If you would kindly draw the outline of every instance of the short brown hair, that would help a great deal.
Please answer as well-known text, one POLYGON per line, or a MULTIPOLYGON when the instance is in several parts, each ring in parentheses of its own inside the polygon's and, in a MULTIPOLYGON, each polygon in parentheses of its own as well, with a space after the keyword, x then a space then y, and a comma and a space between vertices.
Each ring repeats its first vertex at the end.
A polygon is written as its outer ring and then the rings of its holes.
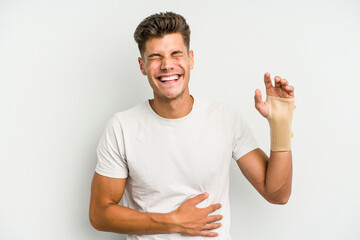
POLYGON ((139 51, 142 56, 145 50, 145 45, 146 41, 152 38, 160 38, 167 34, 174 33, 179 33, 182 35, 184 43, 189 51, 190 39, 190 29, 184 17, 178 14, 171 12, 161 12, 151 15, 146 18, 140 23, 136 29, 134 34, 134 38, 138 45, 139 51))

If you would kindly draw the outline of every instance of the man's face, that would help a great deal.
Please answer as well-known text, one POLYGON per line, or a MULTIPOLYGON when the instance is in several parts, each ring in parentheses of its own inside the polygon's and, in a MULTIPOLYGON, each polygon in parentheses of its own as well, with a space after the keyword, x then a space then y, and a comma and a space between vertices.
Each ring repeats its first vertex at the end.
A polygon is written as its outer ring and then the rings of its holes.
POLYGON ((140 69, 144 76, 146 75, 151 86, 153 88, 154 96, 166 100, 173 100, 183 95, 185 91, 188 91, 188 84, 190 76, 190 71, 193 67, 194 60, 192 51, 188 51, 185 45, 181 33, 171 33, 173 34, 168 34, 161 38, 153 38, 146 41, 144 54, 142 58, 139 58, 140 69))

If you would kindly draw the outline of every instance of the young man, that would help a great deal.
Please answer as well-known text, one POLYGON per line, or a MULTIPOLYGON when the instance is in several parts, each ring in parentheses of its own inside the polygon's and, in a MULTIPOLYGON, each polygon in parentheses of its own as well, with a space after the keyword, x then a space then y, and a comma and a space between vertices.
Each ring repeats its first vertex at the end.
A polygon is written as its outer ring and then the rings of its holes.
POLYGON ((138 60, 141 72, 146 75, 155 97, 126 111, 116 113, 109 121, 97 149, 98 161, 93 179, 89 214, 91 223, 98 230, 127 234, 127 239, 185 239, 187 235, 194 239, 201 239, 205 236, 225 240, 231 239, 230 233, 229 182, 229 171, 231 160, 236 160, 243 174, 263 197, 271 203, 284 204, 288 201, 291 192, 292 160, 290 147, 291 121, 294 104, 294 88, 288 84, 287 80, 275 77, 275 86, 272 85, 269 72, 264 75, 267 96, 267 100, 263 103, 260 91, 255 90, 255 108, 270 122, 271 136, 271 150, 270 158, 258 147, 250 130, 240 116, 225 105, 206 101, 190 95, 188 85, 194 62, 193 51, 189 51, 190 30, 184 18, 177 14, 169 12, 152 15, 142 21, 135 31, 135 39, 138 44, 141 56, 138 60), (124 206, 117 205, 123 197, 124 206))

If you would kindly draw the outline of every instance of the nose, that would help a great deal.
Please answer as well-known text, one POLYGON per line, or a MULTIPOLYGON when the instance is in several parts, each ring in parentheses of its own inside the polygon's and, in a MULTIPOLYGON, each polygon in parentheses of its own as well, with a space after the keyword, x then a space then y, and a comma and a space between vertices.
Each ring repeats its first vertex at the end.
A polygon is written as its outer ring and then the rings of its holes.
POLYGON ((161 70, 168 71, 168 70, 172 70, 174 67, 174 65, 172 59, 168 57, 164 57, 161 62, 161 70))

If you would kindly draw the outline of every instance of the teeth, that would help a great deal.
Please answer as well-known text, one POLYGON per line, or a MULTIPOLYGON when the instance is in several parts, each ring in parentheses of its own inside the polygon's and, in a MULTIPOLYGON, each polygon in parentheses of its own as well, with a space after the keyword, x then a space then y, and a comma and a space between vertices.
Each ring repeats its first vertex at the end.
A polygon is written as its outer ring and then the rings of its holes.
POLYGON ((179 75, 172 75, 174 76, 164 77, 160 77, 161 82, 162 81, 166 81, 177 80, 179 77, 179 75))

